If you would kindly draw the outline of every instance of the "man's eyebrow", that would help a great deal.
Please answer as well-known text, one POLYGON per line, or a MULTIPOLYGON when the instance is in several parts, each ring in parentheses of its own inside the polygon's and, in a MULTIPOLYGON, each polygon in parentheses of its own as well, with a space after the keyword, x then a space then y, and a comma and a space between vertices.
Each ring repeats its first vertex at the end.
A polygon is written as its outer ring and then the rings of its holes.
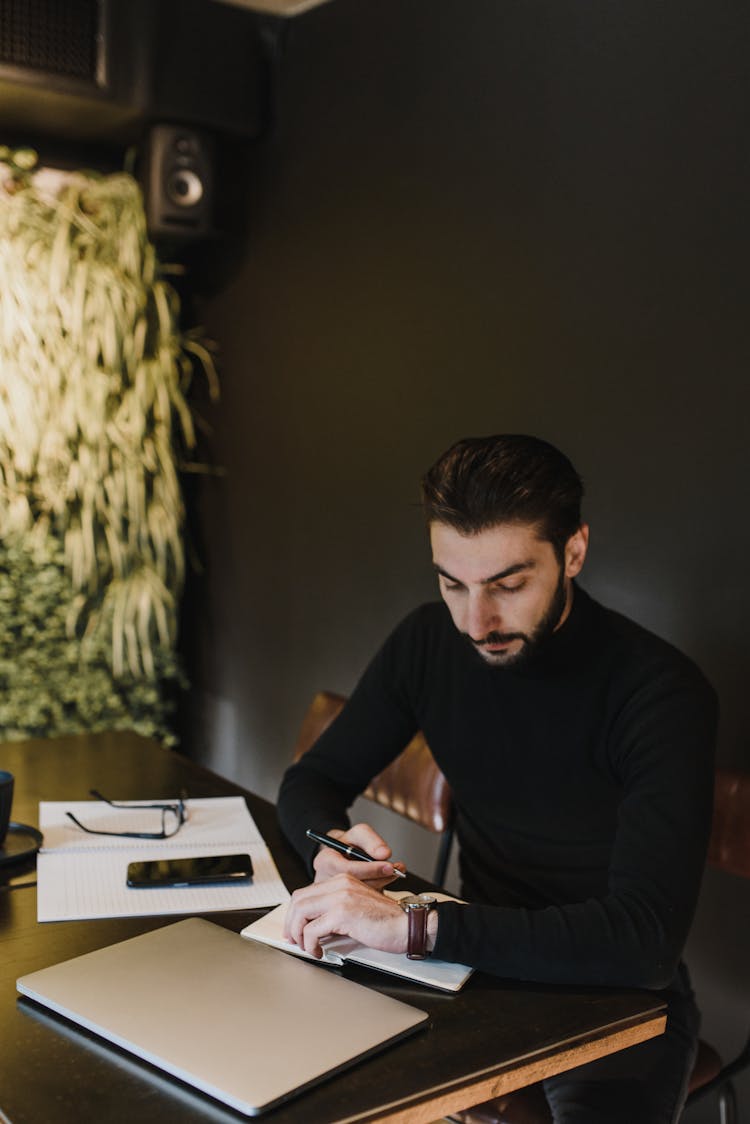
MULTIPOLYGON (((488 585, 506 578, 520 572, 528 571, 534 568, 536 564, 532 559, 527 561, 516 563, 495 574, 483 579, 480 584, 484 585, 488 585)), ((446 579, 460 585, 464 583, 450 574, 437 563, 433 561, 433 568, 440 575, 446 579)))

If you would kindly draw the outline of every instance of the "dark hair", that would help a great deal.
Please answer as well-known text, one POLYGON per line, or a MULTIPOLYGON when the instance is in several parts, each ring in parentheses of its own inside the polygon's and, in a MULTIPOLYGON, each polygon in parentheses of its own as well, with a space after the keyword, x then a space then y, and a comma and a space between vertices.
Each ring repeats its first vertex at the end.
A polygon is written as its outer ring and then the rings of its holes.
POLYGON ((445 523, 464 534, 473 534, 505 522, 535 524, 543 538, 551 543, 560 558, 563 554, 565 543, 581 526, 582 481, 569 459, 552 445, 536 437, 523 435, 495 435, 460 440, 445 452, 422 478, 422 501, 427 520, 445 523))

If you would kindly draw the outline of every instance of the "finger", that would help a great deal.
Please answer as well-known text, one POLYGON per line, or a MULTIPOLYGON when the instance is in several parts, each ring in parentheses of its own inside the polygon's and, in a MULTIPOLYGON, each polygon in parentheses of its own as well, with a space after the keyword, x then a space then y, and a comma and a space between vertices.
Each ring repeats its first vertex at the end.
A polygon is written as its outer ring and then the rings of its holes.
POLYGON ((323 949, 321 943, 324 939, 333 935, 338 935, 341 927, 336 923, 334 912, 327 912, 319 917, 311 920, 305 926, 301 934, 300 945, 306 952, 318 958, 323 957, 323 949))
POLYGON ((315 872, 315 880, 319 881, 332 878, 339 874, 346 873, 347 869, 351 864, 346 857, 330 848, 321 846, 313 861, 313 868, 315 872))
MULTIPOLYGON (((394 865, 404 865, 390 862, 363 862, 350 859, 330 848, 321 846, 313 861, 316 882, 324 881, 335 877, 340 874, 347 874, 380 889, 394 879, 394 865)), ((348 836, 341 835, 349 842, 348 836)))
POLYGON ((406 874, 406 865, 402 862, 399 861, 388 864, 382 864, 384 872, 387 867, 391 867, 391 872, 378 888, 382 889, 386 886, 394 882, 400 882, 402 881, 393 871, 397 869, 406 874))
POLYGON ((394 880, 394 863, 367 863, 345 860, 345 869, 323 861, 315 864, 315 882, 324 882, 343 875, 347 875, 375 889, 380 889, 394 880))
POLYGON ((402 881, 394 871, 399 870, 406 874, 406 867, 404 863, 390 861, 386 862, 360 863, 353 860, 347 862, 345 872, 353 876, 371 888, 381 890, 395 881, 402 881))
POLYGON ((348 841, 361 848, 375 859, 384 860, 391 858, 392 850, 385 840, 369 824, 359 823, 350 828, 346 835, 348 841))
POLYGON ((326 911, 336 899, 338 895, 345 894, 350 885, 356 888, 360 884, 353 878, 350 883, 346 874, 325 882, 315 882, 294 892, 288 907, 284 928, 284 936, 293 943, 303 946, 303 932, 306 925, 326 911))
POLYGON ((347 874, 366 884, 371 886, 379 882, 386 884, 394 878, 394 864, 390 862, 378 862, 366 863, 353 860, 347 863, 347 874))
POLYGON ((301 891, 297 891, 293 896, 288 909, 284 925, 284 938, 302 947, 303 941, 303 931, 308 922, 317 916, 321 910, 315 905, 315 899, 301 891))

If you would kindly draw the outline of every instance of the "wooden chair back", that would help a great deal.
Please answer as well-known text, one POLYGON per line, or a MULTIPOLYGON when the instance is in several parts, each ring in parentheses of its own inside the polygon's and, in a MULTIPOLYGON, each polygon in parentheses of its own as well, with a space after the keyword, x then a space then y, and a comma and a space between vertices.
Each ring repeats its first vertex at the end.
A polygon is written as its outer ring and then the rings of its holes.
POLYGON ((741 877, 750 878, 750 774, 726 769, 717 769, 715 780, 713 823, 708 856, 709 863, 718 868, 741 877))
MULTIPOLYGON (((362 795, 434 833, 442 836, 434 879, 439 886, 444 882, 453 834, 453 807, 450 789, 422 734, 418 732, 396 759, 373 779, 362 795)), ((294 751, 294 761, 298 760, 307 751, 341 711, 346 701, 343 696, 322 690, 316 694, 303 720, 294 751)))

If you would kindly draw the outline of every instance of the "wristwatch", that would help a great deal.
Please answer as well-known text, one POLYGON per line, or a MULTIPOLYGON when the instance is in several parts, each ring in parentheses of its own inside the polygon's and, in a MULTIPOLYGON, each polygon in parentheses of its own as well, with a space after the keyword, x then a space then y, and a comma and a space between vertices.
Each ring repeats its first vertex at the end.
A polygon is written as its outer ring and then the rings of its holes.
POLYGON ((437 899, 429 894, 423 893, 400 899, 399 903, 402 909, 407 913, 408 923, 408 935, 407 958, 414 960, 424 960, 428 955, 426 950, 427 938, 427 922, 429 911, 437 905, 437 899))

